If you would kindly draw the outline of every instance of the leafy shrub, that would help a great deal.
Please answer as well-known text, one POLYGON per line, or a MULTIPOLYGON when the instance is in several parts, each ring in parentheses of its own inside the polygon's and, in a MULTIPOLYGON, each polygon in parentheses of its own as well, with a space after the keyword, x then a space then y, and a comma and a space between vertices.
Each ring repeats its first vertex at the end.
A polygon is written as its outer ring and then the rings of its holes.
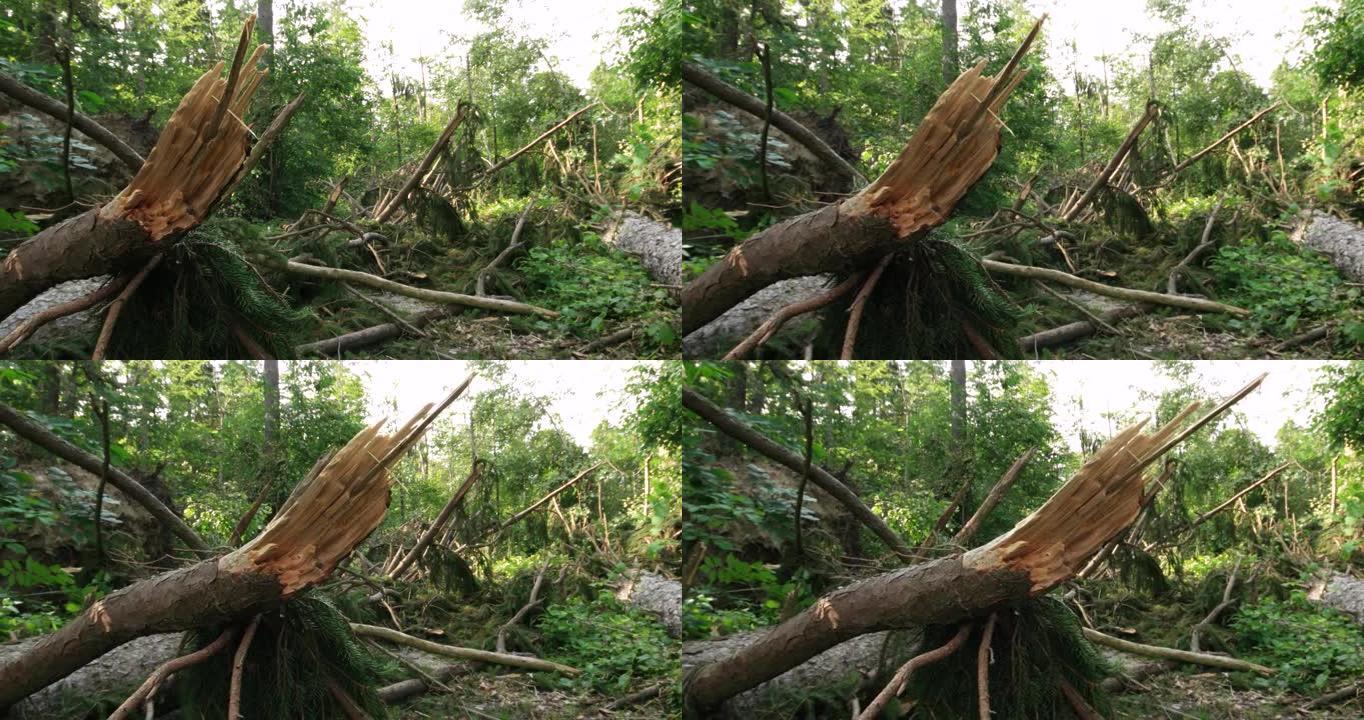
POLYGON ((1255 678, 1257 684, 1291 689, 1305 694, 1315 694, 1341 681, 1352 680, 1364 673, 1364 632, 1346 615, 1311 605, 1301 590, 1296 590, 1286 602, 1267 598, 1254 605, 1243 606, 1232 621, 1232 626, 1246 645, 1245 659, 1277 668, 1280 672, 1270 678, 1255 678))
POLYGON ((549 607, 536 623, 549 645, 549 655, 556 660, 581 669, 583 674, 573 678, 563 677, 558 681, 565 687, 592 689, 605 694, 620 695, 641 678, 662 678, 674 675, 677 661, 676 645, 656 619, 642 612, 625 607, 606 589, 590 602, 578 596, 549 607))
POLYGON ((1223 300, 1252 310, 1249 318, 1227 320, 1230 326, 1281 335, 1292 334, 1303 321, 1330 315, 1357 301, 1360 293, 1354 288, 1342 291, 1340 276, 1327 259, 1296 247, 1282 231, 1275 230, 1267 242, 1223 247, 1210 262, 1219 286, 1225 290, 1223 300))

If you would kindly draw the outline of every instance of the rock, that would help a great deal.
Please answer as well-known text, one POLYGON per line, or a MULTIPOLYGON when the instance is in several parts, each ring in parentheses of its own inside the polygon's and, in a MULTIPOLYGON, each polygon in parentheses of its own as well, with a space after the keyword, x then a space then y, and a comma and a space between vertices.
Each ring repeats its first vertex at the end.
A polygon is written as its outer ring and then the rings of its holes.
MULTIPOLYGON (((683 341, 684 356, 688 358, 717 358, 723 356, 776 311, 789 304, 812 298, 826 291, 832 282, 831 276, 822 275, 796 278, 781 281, 764 288, 730 309, 714 320, 686 336, 683 341)), ((817 323, 818 313, 812 313, 789 320, 772 342, 808 335, 817 323)))
POLYGON ((670 225, 632 212, 626 212, 621 219, 608 230, 602 240, 609 246, 638 258, 657 282, 670 285, 681 285, 682 239, 681 230, 670 225))
POLYGON ((1326 255, 1341 273, 1354 282, 1364 282, 1364 228, 1319 211, 1314 213, 1310 221, 1300 226, 1294 234, 1294 241, 1326 255))
MULTIPOLYGON (((109 280, 109 275, 86 279, 69 281, 50 288, 0 322, 0 337, 6 336, 22 321, 48 308, 88 295, 109 280)), ((97 307, 57 319, 41 327, 23 344, 51 344, 98 333, 101 320, 97 307)))

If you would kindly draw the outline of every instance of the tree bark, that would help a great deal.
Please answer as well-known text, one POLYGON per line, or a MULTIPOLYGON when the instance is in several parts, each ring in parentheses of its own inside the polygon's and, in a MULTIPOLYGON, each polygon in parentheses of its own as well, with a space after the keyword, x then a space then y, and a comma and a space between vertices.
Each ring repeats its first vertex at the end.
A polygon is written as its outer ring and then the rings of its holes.
POLYGON ((1002 105, 1022 77, 1017 67, 1040 28, 1040 21, 997 77, 982 76, 984 61, 962 74, 940 97, 896 159, 876 181, 848 199, 768 228, 737 246, 684 288, 682 334, 686 335, 703 326, 760 289, 784 279, 829 272, 847 274, 866 268, 889 252, 916 241, 947 220, 956 204, 990 167, 999 150, 1002 105))
POLYGON ((1146 492, 1145 468, 1260 385, 1263 375, 1198 420, 1181 430, 1198 406, 1191 405, 1164 426, 1147 435, 1141 423, 1129 427, 1105 443, 1043 506, 990 543, 965 553, 907 567, 862 580, 828 594, 806 610, 767 632, 761 639, 725 659, 697 668, 683 679, 688 709, 699 717, 732 696, 783 673, 826 649, 864 633, 929 624, 947 624, 985 615, 1001 605, 1039 595, 1074 576, 1089 558, 1136 518, 1146 492))
POLYGON ((980 263, 989 272, 1037 280, 1050 281, 1102 295, 1135 302, 1161 305, 1199 312, 1231 314, 1240 317, 1246 317, 1251 314, 1249 310, 1200 298, 1181 295, 1171 295, 1155 292, 1111 286, 1089 280, 1054 269, 1012 264, 983 258, 980 263))
POLYGON ((945 87, 950 85, 959 72, 959 60, 956 0, 942 0, 942 62, 943 82, 945 87))
POLYGON ((515 301, 412 287, 364 272, 307 264, 291 261, 273 265, 292 274, 354 283, 431 302, 472 307, 489 310, 517 314, 534 314, 550 318, 558 318, 559 312, 515 301))
POLYGON ((153 577, 116 591, 99 600, 59 630, 36 641, 24 653, 0 659, 0 711, 120 645, 143 635, 184 630, 246 617, 288 599, 326 579, 340 562, 380 524, 387 509, 391 480, 386 470, 413 444, 433 419, 458 396, 454 392, 434 412, 429 404, 393 435, 380 434, 383 420, 362 431, 337 452, 319 461, 290 497, 273 521, 251 542, 227 555, 153 577))
MULTIPOLYGON (((691 389, 683 387, 682 400, 684 406, 712 424, 721 431, 798 474, 804 471, 804 458, 730 416, 722 409, 691 389)), ((914 551, 878 516, 841 482, 826 470, 816 465, 810 465, 810 480, 847 508, 850 513, 866 526, 902 558, 909 559, 915 556, 914 551)))
POLYGON ((225 97, 229 82, 222 78, 223 62, 203 74, 183 99, 165 127, 155 148, 131 182, 111 202, 44 230, 13 249, 0 267, 0 317, 6 317, 48 287, 67 281, 138 267, 173 243, 183 233, 201 224, 254 164, 302 98, 294 100, 254 145, 251 130, 241 121, 264 74, 255 66, 264 49, 260 46, 240 69, 232 95, 225 97), (212 123, 220 106, 230 109, 219 126, 212 123))

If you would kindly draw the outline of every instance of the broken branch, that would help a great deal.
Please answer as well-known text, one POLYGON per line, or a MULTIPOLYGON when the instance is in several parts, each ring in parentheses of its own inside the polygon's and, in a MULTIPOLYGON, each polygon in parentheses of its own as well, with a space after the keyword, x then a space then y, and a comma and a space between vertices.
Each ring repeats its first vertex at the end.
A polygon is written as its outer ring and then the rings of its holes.
POLYGON ((1089 291, 1098 294, 1135 302, 1162 305, 1200 312, 1229 314, 1244 318, 1251 314, 1249 310, 1199 298, 1111 286, 1085 279, 1054 269, 1012 264, 990 259, 982 258, 980 263, 987 271, 1037 280, 1046 280, 1089 291))

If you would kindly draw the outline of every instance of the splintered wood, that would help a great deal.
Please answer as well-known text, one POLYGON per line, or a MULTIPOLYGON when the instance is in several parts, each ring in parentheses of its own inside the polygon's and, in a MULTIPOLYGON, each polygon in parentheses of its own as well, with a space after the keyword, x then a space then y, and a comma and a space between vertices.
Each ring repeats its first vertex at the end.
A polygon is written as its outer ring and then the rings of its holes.
POLYGON ((965 72, 942 94, 897 158, 878 179, 850 202, 849 211, 861 210, 859 206, 890 221, 900 237, 910 237, 944 223, 958 202, 992 165, 1000 146, 1000 132, 1004 125, 999 115, 1005 101, 1028 72, 1019 68, 1019 63, 1036 37, 1046 16, 1036 23, 1007 65, 996 76, 983 76, 984 60, 965 72))
POLYGON ((366 428, 333 455, 323 459, 294 491, 271 522, 251 542, 220 560, 220 568, 230 571, 252 569, 277 576, 285 598, 328 577, 338 563, 380 524, 388 508, 391 479, 387 470, 419 436, 436 413, 429 404, 393 435, 380 433, 384 420, 366 428))
MULTIPOLYGON (((243 120, 267 72, 256 65, 266 50, 263 44, 257 47, 244 64, 233 69, 233 77, 222 78, 225 63, 221 62, 200 77, 175 110, 150 155, 130 184, 116 197, 99 210, 101 220, 126 219, 135 221, 145 229, 153 243, 179 232, 193 228, 205 219, 222 194, 231 187, 242 168, 252 143, 251 131, 243 120)), ((245 47, 254 20, 252 16, 243 31, 241 50, 245 47)), ((237 61, 244 55, 239 48, 237 61)))
POLYGON ((1133 425, 1109 440, 1043 505, 1008 532, 963 556, 963 566, 984 571, 1001 567, 1026 571, 1032 584, 1032 594, 1037 595, 1073 577, 1113 536, 1134 522, 1147 494, 1147 468, 1197 429, 1212 420, 1261 384, 1263 374, 1188 428, 1180 428, 1201 406, 1193 403, 1152 434, 1142 433, 1145 422, 1133 425))

